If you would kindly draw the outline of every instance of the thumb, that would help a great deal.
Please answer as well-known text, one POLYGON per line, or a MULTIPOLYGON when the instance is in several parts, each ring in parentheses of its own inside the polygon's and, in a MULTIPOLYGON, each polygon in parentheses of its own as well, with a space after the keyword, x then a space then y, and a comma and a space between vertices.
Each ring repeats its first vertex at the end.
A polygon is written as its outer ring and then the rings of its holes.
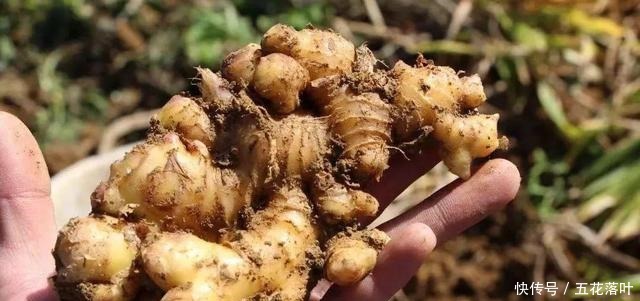
POLYGON ((55 292, 47 279, 55 273, 55 266, 51 251, 55 243, 55 228, 52 203, 49 196, 50 182, 46 165, 35 140, 25 125, 14 116, 0 111, 0 268, 0 300, 40 300, 55 299, 55 292))

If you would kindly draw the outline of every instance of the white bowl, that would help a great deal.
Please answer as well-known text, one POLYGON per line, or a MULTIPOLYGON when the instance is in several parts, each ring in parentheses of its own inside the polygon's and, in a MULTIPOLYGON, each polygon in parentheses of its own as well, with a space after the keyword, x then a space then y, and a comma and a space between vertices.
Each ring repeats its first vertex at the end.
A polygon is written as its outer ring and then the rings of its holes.
POLYGON ((85 216, 91 211, 90 196, 99 183, 108 177, 110 165, 115 161, 123 158, 125 153, 132 149, 135 143, 118 147, 111 151, 102 154, 89 157, 77 162, 61 171, 52 178, 51 187, 51 195, 54 206, 55 214, 55 218, 58 229, 65 225, 71 217, 85 216))

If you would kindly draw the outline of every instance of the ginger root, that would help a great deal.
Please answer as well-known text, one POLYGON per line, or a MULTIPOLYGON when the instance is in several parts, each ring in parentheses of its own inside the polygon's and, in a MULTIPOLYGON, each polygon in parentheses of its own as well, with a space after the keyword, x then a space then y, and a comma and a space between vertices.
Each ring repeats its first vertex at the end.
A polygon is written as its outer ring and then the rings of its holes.
POLYGON ((359 222, 377 216, 379 204, 375 197, 362 190, 363 185, 380 180, 393 151, 415 152, 435 147, 450 170, 463 178, 469 177, 472 159, 489 155, 506 144, 506 140, 497 133, 498 115, 482 115, 475 109, 486 100, 479 76, 459 76, 452 68, 437 66, 420 58, 414 67, 399 61, 390 71, 379 67, 373 53, 365 46, 357 47, 334 32, 312 29, 297 30, 278 24, 267 31, 261 44, 250 44, 226 56, 219 73, 198 67, 200 95, 183 94, 172 97, 153 119, 148 139, 111 166, 110 176, 92 194, 92 215, 74 219, 60 232, 54 253, 58 272, 54 280, 63 300, 132 300, 137 298, 171 300, 247 300, 251 299, 304 300, 321 274, 336 285, 354 285, 372 271, 379 253, 389 239, 383 231, 363 229, 359 222))
POLYGON ((285 187, 270 197, 266 208, 256 213, 246 230, 239 230, 228 235, 223 244, 209 242, 187 232, 160 233, 157 237, 149 239, 142 251, 143 268, 159 287, 167 291, 164 300, 241 300, 265 293, 272 292, 284 300, 294 300, 304 296, 310 268, 307 262, 308 253, 317 250, 318 237, 313 225, 309 203, 304 193, 298 188, 292 189, 285 187))
POLYGON ((62 299, 107 300, 129 300, 136 296, 140 282, 140 273, 136 266, 135 261, 139 254, 140 240, 136 234, 133 225, 109 216, 90 216, 88 217, 72 219, 62 230, 55 247, 55 251, 58 268, 56 280, 58 290, 62 299))
POLYGON ((383 232, 375 229, 350 232, 349 231, 340 233, 330 239, 327 243, 326 251, 325 278, 339 285, 349 285, 355 283, 363 279, 373 268, 377 260, 378 253, 384 246, 389 241, 389 237, 383 232))

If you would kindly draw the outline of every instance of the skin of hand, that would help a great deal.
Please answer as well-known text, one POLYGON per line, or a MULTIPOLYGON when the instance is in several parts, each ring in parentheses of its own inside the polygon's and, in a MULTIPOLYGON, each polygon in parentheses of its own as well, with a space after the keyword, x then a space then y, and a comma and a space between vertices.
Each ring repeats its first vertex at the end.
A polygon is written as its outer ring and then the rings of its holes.
POLYGON ((50 182, 46 164, 35 140, 25 125, 15 117, 5 112, 0 112, 0 268, 0 300, 55 300, 55 294, 48 278, 55 273, 55 264, 51 253, 56 237, 56 231, 52 203, 50 199, 50 182))
MULTIPOLYGON (((508 161, 501 159, 493 159, 476 168, 471 178, 466 181, 456 180, 408 211, 379 227, 391 236, 391 241, 379 255, 378 263, 370 275, 353 287, 343 287, 331 286, 327 281, 321 281, 311 294, 310 299, 327 301, 340 300, 357 300, 380 301, 387 300, 406 284, 435 247, 488 216, 500 210, 514 198, 519 188, 520 176, 516 167, 508 161)), ((0 300, 56 300, 56 294, 48 278, 55 274, 55 265, 51 253, 56 237, 53 209, 49 194, 50 184, 46 165, 36 142, 27 128, 19 119, 5 112, 0 112, 0 267, 0 300)), ((435 153, 425 152, 408 161, 401 156, 393 157, 380 182, 365 189, 380 201, 380 212, 409 185, 440 161, 435 153)))

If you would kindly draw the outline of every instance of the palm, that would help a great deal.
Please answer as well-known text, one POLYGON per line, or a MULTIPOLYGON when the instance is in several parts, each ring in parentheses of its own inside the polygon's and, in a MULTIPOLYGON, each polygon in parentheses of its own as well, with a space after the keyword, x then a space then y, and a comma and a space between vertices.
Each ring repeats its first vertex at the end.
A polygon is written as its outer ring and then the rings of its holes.
MULTIPOLYGON (((407 282, 438 242, 443 242, 501 208, 514 198, 519 186, 520 176, 514 165, 505 160, 490 160, 479 168, 469 180, 453 182, 404 214, 380 226, 392 239, 389 245, 381 252, 378 264, 372 273, 356 286, 347 288, 331 287, 323 281, 313 290, 311 298, 315 300, 387 300, 407 282)), ((53 210, 49 196, 49 179, 44 161, 35 141, 25 126, 13 116, 0 111, 0 265, 4 266, 0 271, 0 300, 36 300, 53 299, 55 295, 47 280, 53 273, 55 269, 51 253, 55 239, 55 226, 53 220, 53 210)), ((424 153, 409 161, 399 156, 393 159, 381 182, 364 188, 379 200, 381 211, 411 183, 439 162, 433 153, 424 153)))

